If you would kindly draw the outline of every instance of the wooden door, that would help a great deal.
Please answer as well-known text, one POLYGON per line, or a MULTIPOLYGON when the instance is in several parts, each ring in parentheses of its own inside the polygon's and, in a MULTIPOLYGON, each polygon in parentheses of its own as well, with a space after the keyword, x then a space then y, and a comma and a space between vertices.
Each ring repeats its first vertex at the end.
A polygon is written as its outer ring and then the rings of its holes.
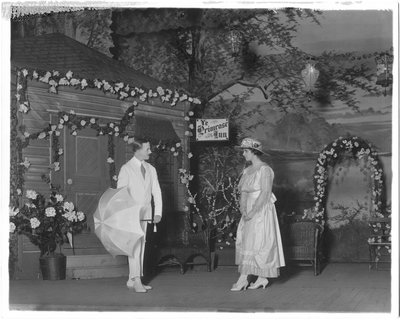
POLYGON ((94 232, 94 224, 93 215, 97 207, 98 202, 102 194, 110 185, 109 173, 107 159, 108 154, 107 149, 107 136, 96 136, 96 131, 92 129, 79 130, 76 136, 70 134, 67 128, 64 133, 64 189, 67 196, 75 204, 78 209, 86 214, 87 220, 87 229, 80 234, 74 235, 74 254, 96 254, 105 253, 105 250, 94 232))

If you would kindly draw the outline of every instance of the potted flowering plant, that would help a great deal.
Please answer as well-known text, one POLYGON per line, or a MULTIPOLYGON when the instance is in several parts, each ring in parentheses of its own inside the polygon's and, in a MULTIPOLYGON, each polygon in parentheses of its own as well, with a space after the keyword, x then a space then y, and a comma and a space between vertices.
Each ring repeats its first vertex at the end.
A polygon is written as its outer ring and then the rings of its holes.
POLYGON ((33 244, 38 246, 40 250, 40 263, 43 279, 65 279, 66 258, 61 252, 61 247, 63 243, 72 239, 72 234, 82 231, 86 222, 86 217, 84 213, 77 210, 72 202, 64 201, 64 196, 60 194, 57 190, 53 189, 48 199, 43 195, 33 190, 27 190, 25 195, 26 199, 24 205, 18 208, 14 207, 10 208, 10 232, 26 235, 33 244), (60 253, 55 252, 58 246, 60 253))
POLYGON ((192 151, 199 155, 196 161, 198 165, 195 176, 183 168, 179 170, 180 180, 186 187, 187 197, 187 201, 184 207, 185 214, 185 234, 188 240, 186 242, 191 245, 195 245, 208 248, 211 261, 211 268, 215 267, 217 261, 234 261, 233 252, 236 236, 237 226, 241 216, 239 209, 239 195, 238 184, 242 167, 242 161, 237 151, 231 146, 217 146, 204 146, 192 151), (200 239, 199 243, 195 242, 200 239))

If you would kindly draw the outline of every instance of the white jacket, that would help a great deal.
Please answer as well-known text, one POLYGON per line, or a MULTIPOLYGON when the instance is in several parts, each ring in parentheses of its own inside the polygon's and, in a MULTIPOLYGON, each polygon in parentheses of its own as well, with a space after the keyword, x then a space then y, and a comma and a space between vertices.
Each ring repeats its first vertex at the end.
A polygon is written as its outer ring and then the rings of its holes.
POLYGON ((117 188, 128 186, 128 189, 132 197, 135 202, 142 205, 141 210, 141 219, 151 219, 152 217, 151 203, 152 195, 154 200, 154 215, 162 216, 162 199, 160 186, 158 180, 156 169, 150 164, 144 161, 142 162, 134 157, 122 166, 119 173, 118 178, 117 188), (144 180, 141 171, 141 165, 142 163, 146 171, 145 178, 144 180))

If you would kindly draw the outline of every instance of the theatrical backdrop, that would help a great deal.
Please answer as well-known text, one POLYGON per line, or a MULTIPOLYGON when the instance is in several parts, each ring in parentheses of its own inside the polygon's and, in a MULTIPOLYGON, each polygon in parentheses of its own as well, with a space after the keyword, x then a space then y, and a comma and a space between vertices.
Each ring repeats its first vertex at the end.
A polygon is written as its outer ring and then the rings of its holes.
MULTIPOLYGON (((63 251, 67 256, 67 277, 86 278, 121 276, 127 272, 126 260, 109 260, 95 232, 94 214, 101 194, 109 187, 115 187, 119 169, 132 155, 130 143, 134 136, 150 137, 154 149, 150 161, 157 169, 163 193, 165 217, 156 232, 150 231, 149 245, 154 256, 147 259, 149 264, 165 263, 181 265, 183 273, 187 259, 200 255, 194 261, 206 261, 209 269, 222 265, 234 265, 235 230, 239 220, 237 184, 245 164, 241 153, 235 148, 243 137, 252 136, 262 142, 265 153, 262 157, 275 172, 273 191, 277 198, 276 206, 284 242, 291 236, 287 232, 293 222, 310 221, 323 230, 322 255, 327 262, 370 262, 371 228, 384 232, 386 242, 390 242, 390 226, 371 226, 371 218, 390 217, 392 181, 392 11, 353 10, 315 12, 310 10, 286 11, 175 9, 124 9, 120 8, 17 17, 12 20, 11 57, 11 177, 10 215, 11 240, 10 276, 14 278, 40 278, 38 260, 46 251, 36 239, 39 220, 23 222, 19 210, 32 213, 32 201, 37 197, 30 190, 49 195, 49 185, 56 184, 85 215, 82 225, 63 230, 76 231, 73 247, 68 231, 63 233, 63 251), (292 40, 276 20, 267 28, 252 16, 287 17, 285 28, 296 31, 292 40), (197 127, 197 119, 212 120, 208 130, 197 127), (316 24, 312 17, 321 19, 321 25, 316 24)), ((53 212, 42 208, 48 219, 53 212)), ((390 244, 381 250, 388 252, 390 257, 390 244)), ((51 252, 61 241, 57 237, 51 252)), ((63 212, 72 220, 64 204, 63 212)))

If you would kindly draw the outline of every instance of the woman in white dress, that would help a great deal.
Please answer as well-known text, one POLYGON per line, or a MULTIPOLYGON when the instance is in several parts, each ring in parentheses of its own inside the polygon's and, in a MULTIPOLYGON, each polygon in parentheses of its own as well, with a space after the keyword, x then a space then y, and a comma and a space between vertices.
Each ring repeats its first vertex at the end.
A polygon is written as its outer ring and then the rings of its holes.
POLYGON ((274 203, 276 199, 272 191, 274 172, 267 164, 260 160, 260 156, 263 152, 261 143, 255 139, 249 138, 245 138, 239 147, 243 150, 243 155, 246 160, 251 163, 244 171, 239 183, 240 197, 240 209, 242 216, 238 226, 236 240, 236 252, 235 263, 239 266, 238 269, 240 276, 236 283, 232 286, 231 291, 239 291, 249 289, 265 288, 268 283, 268 278, 274 278, 279 276, 279 268, 285 266, 282 244, 276 211, 274 203), (248 275, 253 275, 258 276, 256 282, 248 286, 248 275))

